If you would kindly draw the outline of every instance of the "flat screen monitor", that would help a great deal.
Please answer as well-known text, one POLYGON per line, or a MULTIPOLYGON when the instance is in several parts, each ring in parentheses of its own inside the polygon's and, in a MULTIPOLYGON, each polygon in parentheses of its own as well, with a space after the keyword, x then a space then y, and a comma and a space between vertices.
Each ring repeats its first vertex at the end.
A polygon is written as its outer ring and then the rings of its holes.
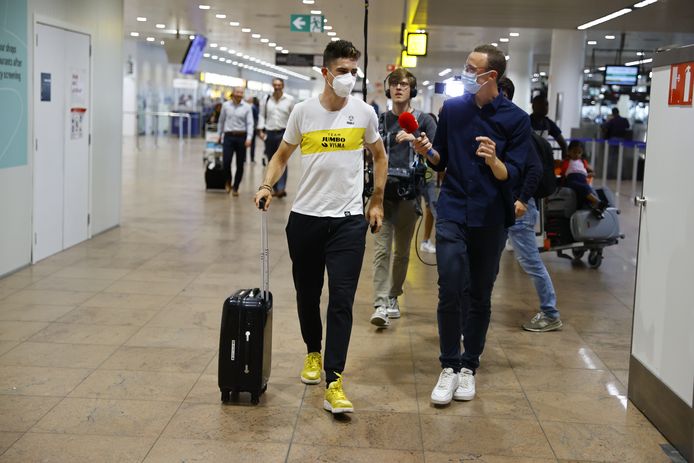
POLYGON ((605 85, 614 85, 633 86, 637 84, 638 74, 639 70, 637 66, 606 66, 604 82, 605 85))
POLYGON ((190 42, 182 62, 182 66, 180 72, 184 74, 193 74, 197 71, 199 63, 204 51, 207 41, 205 37, 201 35, 196 35, 190 42))

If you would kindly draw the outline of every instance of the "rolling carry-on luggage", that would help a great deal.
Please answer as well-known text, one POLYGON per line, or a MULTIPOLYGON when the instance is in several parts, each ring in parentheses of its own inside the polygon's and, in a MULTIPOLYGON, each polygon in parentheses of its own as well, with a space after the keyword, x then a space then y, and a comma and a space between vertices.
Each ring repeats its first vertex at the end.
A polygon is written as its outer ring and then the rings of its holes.
POLYGON ((221 159, 217 158, 206 161, 205 172, 205 182, 207 190, 218 189, 224 190, 225 188, 226 178, 221 159))
POLYGON ((272 327, 272 295, 269 291, 269 278, 267 212, 261 211, 261 257, 262 279, 261 288, 245 289, 238 290, 224 301, 221 324, 218 372, 218 383, 221 393, 221 402, 237 401, 240 392, 250 392, 253 405, 258 404, 261 395, 266 390, 271 367, 272 327))
POLYGON ((604 212, 604 217, 600 219, 596 217, 594 212, 590 210, 580 210, 575 212, 571 218, 571 231, 576 241, 606 241, 618 238, 620 235, 620 230, 618 216, 618 210, 612 207, 608 207, 604 212))

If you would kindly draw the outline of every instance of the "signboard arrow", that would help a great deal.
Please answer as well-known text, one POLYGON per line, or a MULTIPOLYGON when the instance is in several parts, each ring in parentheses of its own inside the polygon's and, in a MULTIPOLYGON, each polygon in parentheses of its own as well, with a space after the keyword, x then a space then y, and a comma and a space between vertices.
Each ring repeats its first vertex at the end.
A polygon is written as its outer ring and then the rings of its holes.
POLYGON ((306 23, 303 17, 299 16, 300 17, 295 18, 292 23, 297 30, 303 30, 306 25, 306 23))

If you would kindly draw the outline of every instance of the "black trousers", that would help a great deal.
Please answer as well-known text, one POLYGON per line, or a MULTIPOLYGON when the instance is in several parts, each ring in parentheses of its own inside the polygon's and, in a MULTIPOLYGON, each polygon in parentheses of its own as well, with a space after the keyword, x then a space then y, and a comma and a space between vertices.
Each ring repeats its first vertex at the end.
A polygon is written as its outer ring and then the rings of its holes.
POLYGON ((484 349, 491 313, 491 296, 494 284, 499 268, 499 261, 506 237, 506 231, 503 225, 477 228, 440 219, 436 223, 436 254, 438 269, 439 299, 437 314, 440 345, 440 360, 442 368, 451 368, 457 372, 462 368, 467 368, 475 372, 479 365, 479 358, 484 349), (461 356, 460 343, 460 334, 464 335, 464 352, 461 356))
POLYGON ((243 177, 245 158, 246 157, 245 136, 234 136, 225 134, 223 140, 223 165, 225 173, 226 181, 231 182, 231 167, 232 157, 236 154, 236 169, 232 188, 237 191, 243 177))
POLYGON ((324 363, 324 369, 326 373, 326 386, 337 379, 336 373, 342 373, 345 366, 352 326, 352 309, 365 249, 365 238, 368 224, 363 215, 359 215, 337 218, 314 217, 291 212, 286 229, 289 251, 292 262, 292 272, 296 291, 298 315, 303 339, 307 347, 307 352, 321 352, 322 336, 322 324, 320 310, 320 299, 324 281, 324 272, 327 267, 329 295, 324 363))
MULTIPOLYGON (((265 141, 265 151, 268 161, 271 160, 281 143, 285 130, 280 130, 266 131, 267 137, 265 141)), ((273 187, 275 191, 283 191, 286 189, 286 185, 288 173, 288 167, 286 167, 282 175, 278 181, 273 187)))

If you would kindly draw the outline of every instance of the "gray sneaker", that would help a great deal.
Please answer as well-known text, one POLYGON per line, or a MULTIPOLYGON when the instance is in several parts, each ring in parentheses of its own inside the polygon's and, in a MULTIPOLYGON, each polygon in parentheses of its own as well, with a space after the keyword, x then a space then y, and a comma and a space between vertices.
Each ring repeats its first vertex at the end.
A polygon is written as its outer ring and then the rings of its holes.
POLYGON ((388 319, 387 309, 383 306, 377 306, 374 311, 370 319, 370 323, 380 328, 384 328, 389 327, 390 323, 388 319))
POLYGON ((395 298, 389 298, 389 302, 388 306, 386 310, 387 312, 388 318, 393 319, 401 318, 399 317, 401 316, 398 302, 397 297, 393 297, 395 298))
POLYGON ((560 329, 563 325, 562 321, 558 318, 551 318, 540 312, 533 317, 529 322, 523 324, 522 327, 524 330, 534 332, 546 332, 560 329))

